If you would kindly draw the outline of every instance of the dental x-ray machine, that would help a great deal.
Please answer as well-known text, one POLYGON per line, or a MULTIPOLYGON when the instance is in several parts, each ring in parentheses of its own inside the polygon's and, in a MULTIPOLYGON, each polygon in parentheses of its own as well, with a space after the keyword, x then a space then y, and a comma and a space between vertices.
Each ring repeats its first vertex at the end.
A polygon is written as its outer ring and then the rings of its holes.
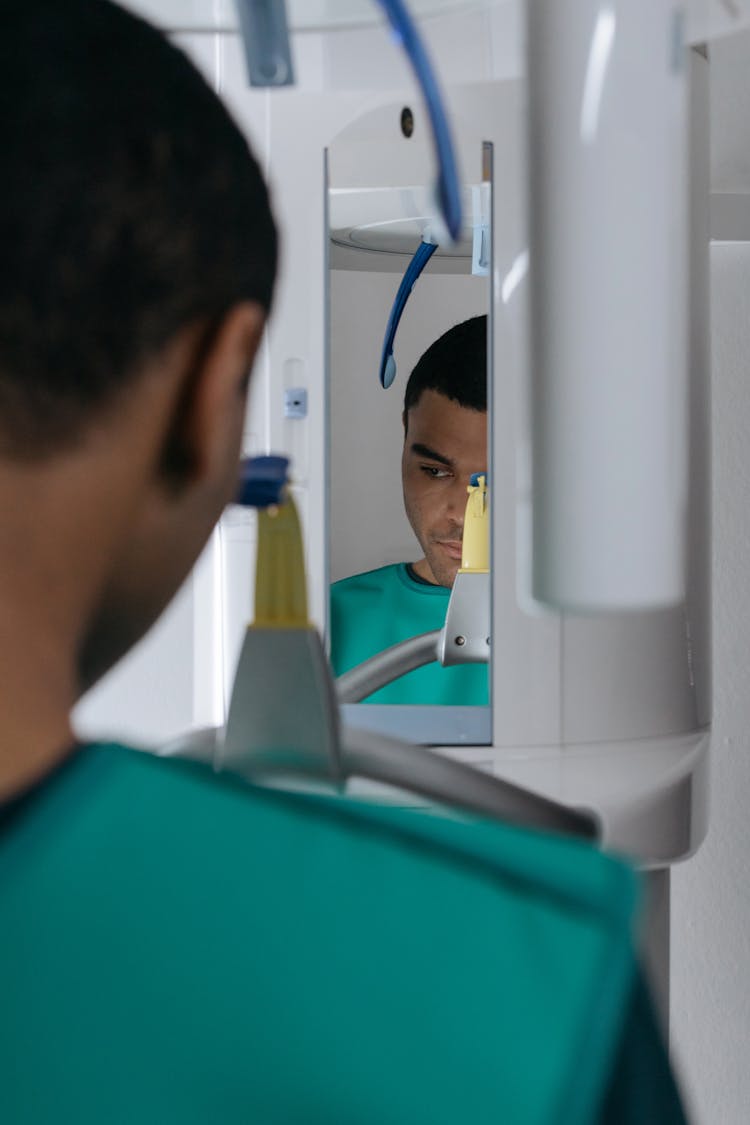
MULTIPOLYGON (((708 356, 708 62, 702 46, 710 37, 750 24, 750 4, 665 0, 498 0, 457 5, 471 36, 480 26, 492 29, 494 49, 463 70, 456 41, 440 40, 440 2, 414 4, 422 21, 412 26, 401 3, 381 4, 416 70, 395 63, 375 5, 237 2, 252 85, 286 87, 299 69, 300 89, 265 90, 261 128, 287 254, 275 314, 252 408, 266 419, 264 432, 248 434, 248 452, 281 448, 292 456, 290 479, 303 521, 313 620, 325 629, 328 580, 326 371, 329 355, 325 278, 333 247, 375 260, 398 281, 415 251, 434 274, 483 264, 491 283, 490 324, 491 670, 491 708, 486 739, 440 747, 440 759, 461 762, 490 792, 495 780, 541 798, 539 807, 585 810, 606 845, 624 851, 646 867, 661 869, 693 852, 705 835, 707 759, 710 727, 708 356), (437 93, 418 31, 430 39, 453 145, 435 109, 437 93), (390 50, 381 68, 350 64, 355 42, 360 60, 390 50), (405 103, 421 127, 409 139, 398 123, 405 103)), ((400 308, 384 342, 379 371, 384 386, 395 379, 400 308)), ((227 516, 227 543, 249 541, 244 515, 227 516)), ((216 736, 194 736, 190 752, 212 754, 216 736)), ((234 13, 222 3, 216 25, 236 26, 234 13)), ((230 595, 223 613, 240 641, 230 595)), ((227 575, 203 569, 214 589, 227 575)), ((243 691, 241 660, 231 709, 243 691)))

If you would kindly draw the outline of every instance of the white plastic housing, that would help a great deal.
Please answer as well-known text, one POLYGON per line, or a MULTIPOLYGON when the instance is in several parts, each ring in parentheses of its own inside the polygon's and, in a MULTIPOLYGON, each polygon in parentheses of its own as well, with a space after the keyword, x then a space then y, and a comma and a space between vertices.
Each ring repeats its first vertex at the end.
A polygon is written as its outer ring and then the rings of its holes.
POLYGON ((533 519, 533 597, 553 607, 577 611, 651 608, 679 603, 685 594, 687 380, 686 375, 687 266, 687 89, 682 7, 671 0, 581 0, 571 7, 556 0, 528 0, 530 130, 532 350, 534 400, 533 519))

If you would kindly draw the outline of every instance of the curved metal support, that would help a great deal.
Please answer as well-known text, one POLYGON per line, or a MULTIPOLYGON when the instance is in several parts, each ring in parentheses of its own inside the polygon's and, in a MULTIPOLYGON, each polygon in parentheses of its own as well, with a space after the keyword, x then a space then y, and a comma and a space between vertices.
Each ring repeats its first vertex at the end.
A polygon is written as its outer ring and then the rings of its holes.
POLYGON ((442 630, 435 630, 409 639, 384 650, 337 678, 335 682, 336 692, 339 704, 359 702, 377 690, 410 671, 437 660, 442 630))
POLYGON ((197 730, 162 747, 159 752, 161 756, 187 758, 212 765, 219 771, 226 768, 254 783, 290 784, 293 789, 333 785, 339 792, 345 781, 360 777, 379 784, 392 786, 455 809, 519 826, 597 841, 603 835, 596 814, 587 809, 574 809, 495 776, 427 749, 353 727, 344 727, 336 765, 323 751, 319 754, 281 748, 250 749, 244 754, 235 754, 230 765, 223 755, 224 731, 216 728, 197 730))
POLYGON ((254 783, 291 784, 296 788, 323 783, 340 791, 345 780, 359 778, 412 793, 445 806, 530 829, 556 832, 589 840, 601 839, 601 828, 595 813, 571 808, 423 747, 408 744, 357 728, 344 727, 336 767, 324 751, 319 754, 271 747, 267 750, 250 749, 244 754, 235 753, 229 765, 223 753, 224 731, 217 728, 194 731, 162 747, 159 752, 163 756, 186 758, 211 764, 217 770, 228 769, 254 783))
POLYGON ((357 728, 345 727, 342 733, 342 763, 345 776, 368 778, 427 797, 449 807, 460 808, 478 815, 489 816, 521 827, 557 832, 596 841, 600 836, 600 826, 593 811, 571 808, 422 747, 400 742, 357 728))

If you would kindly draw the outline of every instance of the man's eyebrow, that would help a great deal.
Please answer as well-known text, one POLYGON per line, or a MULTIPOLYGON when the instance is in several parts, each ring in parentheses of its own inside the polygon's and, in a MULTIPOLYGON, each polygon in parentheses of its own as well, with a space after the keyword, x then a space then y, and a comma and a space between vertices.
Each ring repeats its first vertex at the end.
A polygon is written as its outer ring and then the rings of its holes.
POLYGON ((452 468, 454 464, 452 460, 444 456, 427 446, 421 443, 412 443, 410 448, 412 453, 418 456, 435 461, 448 467, 452 468))

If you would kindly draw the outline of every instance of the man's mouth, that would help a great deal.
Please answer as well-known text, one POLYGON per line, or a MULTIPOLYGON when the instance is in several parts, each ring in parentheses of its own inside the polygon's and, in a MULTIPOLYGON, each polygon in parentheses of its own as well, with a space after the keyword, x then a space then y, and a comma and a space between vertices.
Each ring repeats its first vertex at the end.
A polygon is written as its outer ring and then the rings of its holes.
POLYGON ((462 558, 462 545, 461 541, 438 541, 438 545, 452 560, 460 562, 462 558))

